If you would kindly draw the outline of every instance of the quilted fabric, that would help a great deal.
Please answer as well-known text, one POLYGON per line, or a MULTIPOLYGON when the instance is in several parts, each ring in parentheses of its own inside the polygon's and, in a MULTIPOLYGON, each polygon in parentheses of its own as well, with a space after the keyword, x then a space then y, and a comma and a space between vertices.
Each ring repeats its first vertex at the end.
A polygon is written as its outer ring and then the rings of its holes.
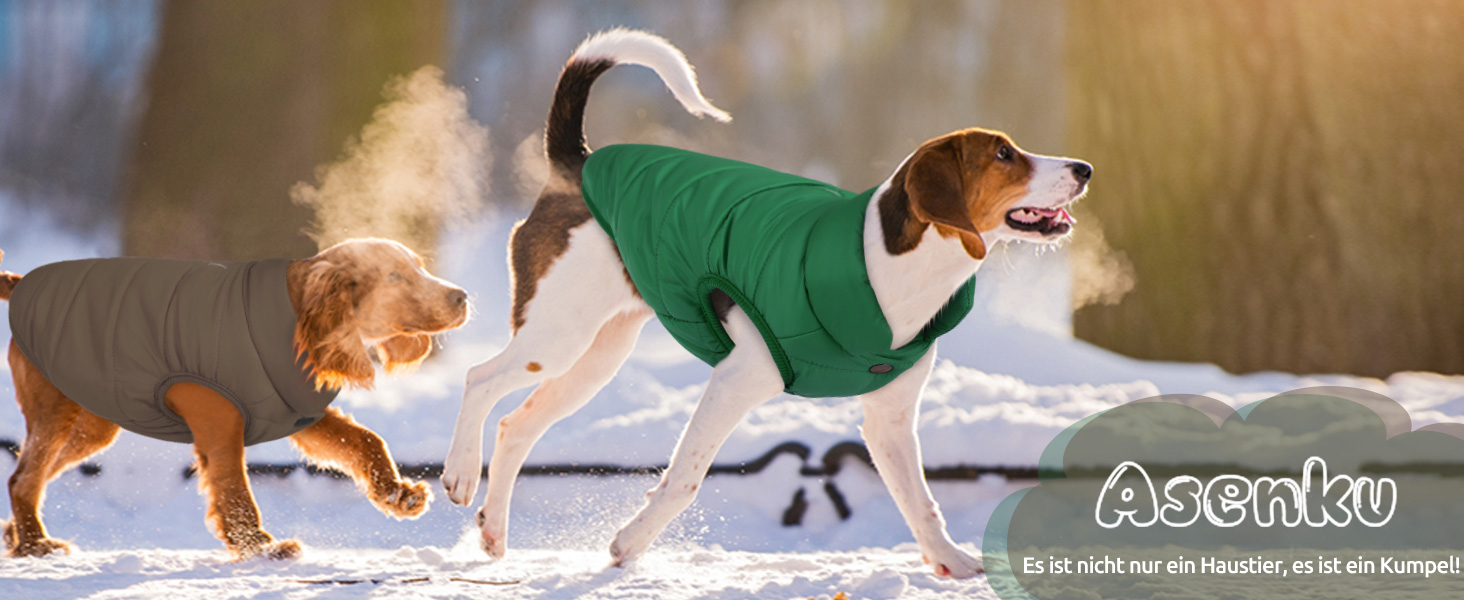
POLYGON ((710 305, 709 294, 717 288, 729 295, 755 323, 780 370, 787 393, 809 397, 852 396, 875 390, 891 381, 921 358, 938 337, 950 331, 971 311, 974 297, 974 277, 966 282, 912 342, 892 350, 892 334, 869 283, 863 253, 864 214, 874 189, 858 194, 812 180, 745 163, 667 147, 640 145, 612 145, 593 152, 584 166, 582 192, 593 216, 616 244, 636 289, 676 340, 699 359, 716 366, 734 347, 710 305))
POLYGON ((187 381, 211 387, 233 403, 244 417, 246 446, 288 436, 320 419, 337 393, 317 390, 296 355, 293 339, 296 317, 288 295, 285 276, 288 260, 241 263, 215 263, 158 259, 120 258, 60 262, 43 266, 23 276, 13 292, 9 310, 11 330, 20 349, 57 388, 86 409, 133 432, 163 440, 192 443, 192 435, 184 421, 164 404, 164 394, 172 384, 187 381))

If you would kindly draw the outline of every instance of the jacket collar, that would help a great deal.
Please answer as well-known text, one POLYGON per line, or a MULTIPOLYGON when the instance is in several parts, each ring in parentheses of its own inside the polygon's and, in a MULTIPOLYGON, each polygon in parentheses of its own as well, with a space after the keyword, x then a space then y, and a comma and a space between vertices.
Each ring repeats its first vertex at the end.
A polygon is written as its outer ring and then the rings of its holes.
POLYGON ((827 333, 849 353, 855 355, 868 355, 889 352, 892 342, 892 332, 881 310, 868 278, 863 249, 863 233, 865 212, 874 189, 833 204, 818 220, 811 231, 804 265, 805 285, 814 314, 827 333))
POLYGON ((316 390, 313 379, 305 365, 306 354, 296 352, 294 337, 297 320, 287 289, 286 274, 289 261, 285 259, 274 259, 250 263, 245 280, 245 316, 254 346, 269 379, 279 396, 300 415, 315 416, 322 412, 336 397, 338 390, 316 390))
POLYGON ((864 254, 863 235, 866 210, 875 188, 832 204, 813 226, 805 256, 804 273, 805 285, 814 315, 828 334, 850 354, 888 357, 896 363, 914 363, 935 338, 953 329, 970 311, 974 303, 974 276, 965 282, 915 339, 900 348, 892 350, 893 336, 869 280, 864 254))

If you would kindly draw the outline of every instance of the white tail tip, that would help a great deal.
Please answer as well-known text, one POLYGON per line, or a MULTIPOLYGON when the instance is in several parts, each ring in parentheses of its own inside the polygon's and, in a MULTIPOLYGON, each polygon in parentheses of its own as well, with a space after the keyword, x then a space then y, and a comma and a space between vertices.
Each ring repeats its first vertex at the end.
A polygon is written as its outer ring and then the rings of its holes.
POLYGON ((571 61, 582 60, 608 60, 617 64, 636 64, 647 67, 655 71, 675 97, 689 113, 700 116, 708 116, 720 122, 729 122, 732 116, 711 104, 700 92, 694 69, 682 52, 664 38, 643 31, 616 28, 592 35, 579 46, 571 57, 571 61))

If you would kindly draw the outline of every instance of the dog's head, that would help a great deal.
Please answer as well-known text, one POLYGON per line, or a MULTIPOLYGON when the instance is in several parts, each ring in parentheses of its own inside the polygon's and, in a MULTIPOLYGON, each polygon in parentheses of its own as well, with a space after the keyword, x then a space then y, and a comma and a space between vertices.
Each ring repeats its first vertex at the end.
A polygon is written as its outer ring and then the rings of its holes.
POLYGON ((431 335, 462 326, 469 317, 468 295, 459 287, 428 273, 420 256, 400 243, 381 239, 353 239, 333 246, 306 261, 297 315, 296 350, 306 352, 318 386, 336 389, 349 385, 365 388, 370 387, 375 372, 365 351, 372 346, 389 372, 414 367, 427 357, 432 347, 431 335))
POLYGON ((1074 159, 1042 156, 1024 152, 1001 132, 974 128, 950 133, 922 144, 904 165, 903 190, 908 198, 910 215, 921 223, 935 226, 944 237, 959 236, 968 254, 977 261, 985 257, 987 243, 1011 239, 1053 244, 1068 235, 1075 221, 1065 208, 1084 194, 1092 173, 1091 165, 1074 159))

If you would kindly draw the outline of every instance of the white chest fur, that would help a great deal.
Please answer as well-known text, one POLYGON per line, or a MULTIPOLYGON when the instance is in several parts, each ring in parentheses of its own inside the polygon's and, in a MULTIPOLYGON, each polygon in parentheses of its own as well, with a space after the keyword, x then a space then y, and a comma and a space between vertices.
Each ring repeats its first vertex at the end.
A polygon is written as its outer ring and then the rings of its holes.
POLYGON ((981 261, 973 260, 966 252, 957 238, 944 238, 938 234, 935 227, 927 227, 918 245, 913 250, 894 256, 887 249, 879 211, 878 201, 891 183, 887 180, 874 193, 866 210, 863 239, 867 272, 880 307, 891 329, 893 338, 892 349, 909 343, 934 316, 956 290, 980 267, 981 261))

